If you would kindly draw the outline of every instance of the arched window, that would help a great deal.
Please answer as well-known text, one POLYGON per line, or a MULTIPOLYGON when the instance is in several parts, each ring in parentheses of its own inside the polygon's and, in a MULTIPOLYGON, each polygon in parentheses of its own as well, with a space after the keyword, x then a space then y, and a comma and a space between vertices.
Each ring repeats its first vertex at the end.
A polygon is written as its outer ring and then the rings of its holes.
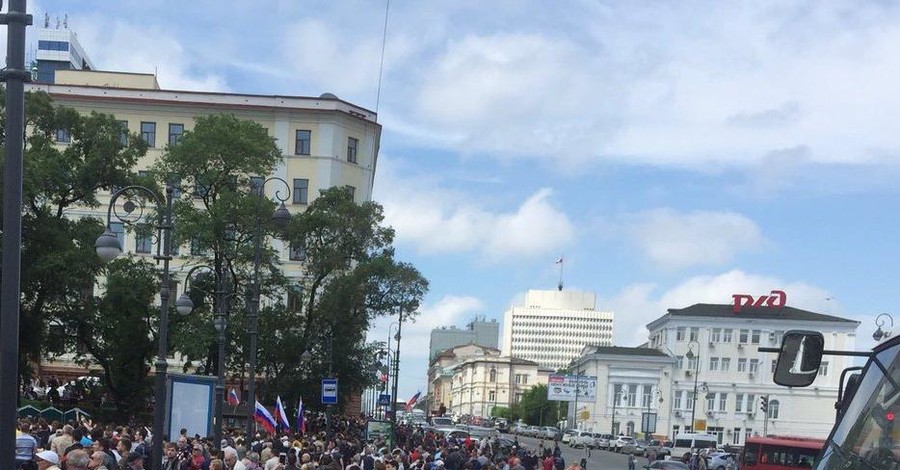
POLYGON ((489 381, 492 382, 496 382, 496 370, 493 368, 491 368, 489 374, 489 381))
POLYGON ((779 412, 780 404, 778 400, 771 400, 768 404, 768 415, 769 419, 779 419, 779 412))

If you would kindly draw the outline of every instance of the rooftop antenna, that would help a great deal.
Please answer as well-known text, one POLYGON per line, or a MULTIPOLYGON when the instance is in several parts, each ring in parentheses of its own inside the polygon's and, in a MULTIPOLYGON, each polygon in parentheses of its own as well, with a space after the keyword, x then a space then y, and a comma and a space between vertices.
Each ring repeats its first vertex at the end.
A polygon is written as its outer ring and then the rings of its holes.
POLYGON ((560 256, 555 262, 559 267, 559 272, 558 291, 562 291, 563 289, 563 272, 564 256, 560 256))
POLYGON ((50 20, 49 14, 46 12, 45 11, 44 20, 44 28, 49 28, 50 20))
POLYGON ((63 25, 64 29, 68 29, 67 20, 67 14, 64 15, 63 25))
POLYGON ((60 27, 60 20, 58 16, 56 16, 56 29, 59 29, 60 27))

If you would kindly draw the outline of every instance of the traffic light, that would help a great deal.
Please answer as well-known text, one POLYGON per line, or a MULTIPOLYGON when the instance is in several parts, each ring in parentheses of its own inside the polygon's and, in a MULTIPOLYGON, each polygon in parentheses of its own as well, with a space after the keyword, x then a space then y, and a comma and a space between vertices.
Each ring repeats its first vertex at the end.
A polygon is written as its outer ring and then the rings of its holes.
POLYGON ((760 408, 763 413, 767 413, 768 407, 768 400, 769 400, 768 396, 761 396, 760 399, 760 408))

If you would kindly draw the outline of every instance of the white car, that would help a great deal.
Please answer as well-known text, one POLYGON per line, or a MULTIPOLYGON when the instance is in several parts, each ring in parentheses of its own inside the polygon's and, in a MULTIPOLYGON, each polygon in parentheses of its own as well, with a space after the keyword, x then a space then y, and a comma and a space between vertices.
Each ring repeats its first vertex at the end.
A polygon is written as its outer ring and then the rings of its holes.
POLYGON ((711 453, 706 456, 708 464, 708 469, 713 470, 725 470, 730 458, 734 468, 737 470, 738 464, 736 456, 730 453, 717 451, 711 453))
POLYGON ((571 430, 566 430, 563 434, 561 440, 563 444, 567 444, 571 446, 571 440, 576 434, 577 436, 577 430, 573 430, 569 429, 571 430))
POLYGON ((615 440, 612 445, 614 451, 618 452, 622 452, 623 448, 626 446, 632 447, 636 445, 636 442, 634 438, 629 436, 620 435, 615 440))
POLYGON ((570 446, 577 448, 592 448, 595 446, 594 437, 592 433, 585 431, 576 431, 576 433, 570 440, 570 446))

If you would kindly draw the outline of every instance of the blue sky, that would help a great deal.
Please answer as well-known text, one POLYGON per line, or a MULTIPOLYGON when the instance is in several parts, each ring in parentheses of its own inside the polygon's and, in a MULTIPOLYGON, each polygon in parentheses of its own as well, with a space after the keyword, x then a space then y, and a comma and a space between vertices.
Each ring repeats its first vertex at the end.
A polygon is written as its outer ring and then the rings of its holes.
MULTIPOLYGON (((379 115, 384 127, 375 194, 397 232, 398 255, 419 267, 433 286, 417 321, 404 327, 400 398, 406 399, 425 385, 428 332, 437 325, 462 325, 476 315, 497 318, 528 289, 553 289, 558 279, 554 259, 565 256, 565 288, 595 291, 600 309, 615 311, 615 344, 636 346, 647 337, 643 325, 671 309, 699 302, 728 303, 734 293, 764 294, 775 288, 787 291, 788 305, 860 319, 859 347, 871 347, 874 315, 894 310, 900 233, 896 211, 900 189, 900 90, 900 8, 892 2, 860 1, 757 2, 481 1, 394 1, 390 7, 379 115)), ((67 20, 99 69, 154 72, 164 88, 317 96, 325 91, 375 110, 385 10, 384 1, 192 1, 134 0, 70 2, 28 1, 38 24, 46 11, 67 20)), ((371 337, 384 339, 388 322, 380 322, 371 337)))

